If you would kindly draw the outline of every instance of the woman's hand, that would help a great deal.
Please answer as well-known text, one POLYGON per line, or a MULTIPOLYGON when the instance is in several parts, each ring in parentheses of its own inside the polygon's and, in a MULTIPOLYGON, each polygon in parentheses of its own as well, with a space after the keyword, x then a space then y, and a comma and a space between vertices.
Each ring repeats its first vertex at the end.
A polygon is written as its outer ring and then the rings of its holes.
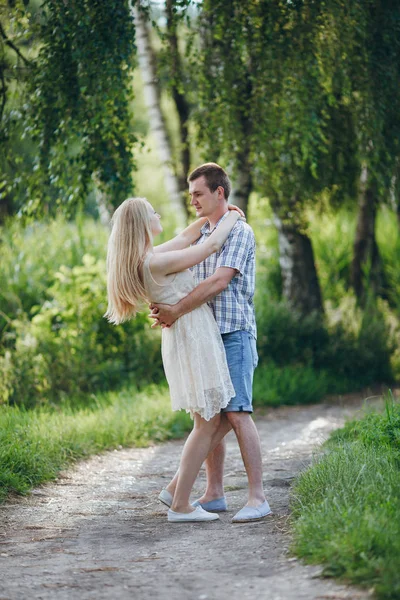
POLYGON ((148 316, 154 320, 154 322, 151 326, 152 329, 158 326, 169 328, 180 316, 175 305, 161 304, 157 304, 151 303, 149 307, 151 311, 148 316))
POLYGON ((245 215, 245 213, 237 206, 233 204, 228 204, 228 210, 232 211, 234 210, 238 212, 239 213, 242 220, 246 220, 245 215))

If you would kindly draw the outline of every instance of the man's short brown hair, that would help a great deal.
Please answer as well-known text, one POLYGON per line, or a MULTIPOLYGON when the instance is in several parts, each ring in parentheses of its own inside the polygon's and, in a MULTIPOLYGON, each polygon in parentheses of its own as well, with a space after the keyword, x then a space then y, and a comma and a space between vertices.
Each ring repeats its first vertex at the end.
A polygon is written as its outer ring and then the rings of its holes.
POLYGON ((228 200, 231 190, 231 184, 228 176, 224 169, 217 164, 210 162, 202 165, 193 170, 188 177, 188 182, 193 181, 204 175, 207 186, 211 192, 215 192, 219 186, 223 187, 225 199, 228 200))

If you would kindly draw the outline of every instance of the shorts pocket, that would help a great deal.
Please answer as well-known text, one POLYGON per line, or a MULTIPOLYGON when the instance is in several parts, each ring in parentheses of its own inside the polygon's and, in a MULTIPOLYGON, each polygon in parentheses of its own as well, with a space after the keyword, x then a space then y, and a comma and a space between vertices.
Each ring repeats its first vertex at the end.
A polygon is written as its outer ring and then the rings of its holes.
POLYGON ((253 369, 257 368, 259 358, 258 357, 256 342, 255 338, 250 334, 249 335, 249 340, 251 349, 253 364, 253 369))

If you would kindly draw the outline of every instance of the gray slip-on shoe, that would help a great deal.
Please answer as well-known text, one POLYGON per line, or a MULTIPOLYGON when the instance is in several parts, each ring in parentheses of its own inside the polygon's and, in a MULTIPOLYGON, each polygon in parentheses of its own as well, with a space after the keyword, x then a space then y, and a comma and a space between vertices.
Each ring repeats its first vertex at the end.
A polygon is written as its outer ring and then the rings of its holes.
POLYGON ((199 506, 203 508, 204 510, 212 512, 223 512, 227 511, 227 505, 226 498, 225 496, 208 502, 201 503, 197 500, 191 504, 195 507, 199 506))
POLYGON ((205 522, 218 520, 219 518, 218 514, 208 512, 204 510, 198 505, 193 512, 187 513, 180 513, 173 511, 170 508, 168 511, 168 522, 178 523, 197 522, 205 522))
POLYGON ((273 513, 272 512, 269 505, 267 501, 266 501, 257 507, 253 507, 247 506, 243 507, 232 519, 232 523, 239 523, 255 521, 259 520, 273 513))
POLYGON ((169 507, 171 506, 173 499, 173 497, 166 489, 162 489, 158 497, 159 500, 164 504, 169 507))

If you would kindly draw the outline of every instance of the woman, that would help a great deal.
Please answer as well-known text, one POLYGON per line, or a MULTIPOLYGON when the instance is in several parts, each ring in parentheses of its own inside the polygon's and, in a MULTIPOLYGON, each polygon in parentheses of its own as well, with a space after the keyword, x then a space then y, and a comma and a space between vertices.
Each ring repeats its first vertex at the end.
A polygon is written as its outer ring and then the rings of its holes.
MULTIPOLYGON (((200 229, 206 223, 206 218, 198 219, 175 238, 163 244, 153 247, 153 237, 161 233, 162 229, 159 216, 145 198, 131 198, 124 201, 114 214, 112 231, 109 239, 107 261, 108 309, 105 316, 111 323, 118 324, 134 316, 140 301, 174 304, 191 292, 195 285, 189 268, 200 262, 221 248, 240 216, 239 212, 233 209, 203 244, 190 246, 200 235, 200 229)), ((173 410, 184 409, 193 415, 194 427, 183 448, 177 485, 168 514, 168 522, 209 521, 219 519, 218 515, 206 511, 199 506, 193 507, 189 502, 190 493, 202 464, 212 447, 220 422, 220 412, 235 394, 229 374, 225 353, 219 330, 210 308, 205 304, 176 320, 173 326, 162 330, 162 355, 165 372, 169 385, 173 410)))

